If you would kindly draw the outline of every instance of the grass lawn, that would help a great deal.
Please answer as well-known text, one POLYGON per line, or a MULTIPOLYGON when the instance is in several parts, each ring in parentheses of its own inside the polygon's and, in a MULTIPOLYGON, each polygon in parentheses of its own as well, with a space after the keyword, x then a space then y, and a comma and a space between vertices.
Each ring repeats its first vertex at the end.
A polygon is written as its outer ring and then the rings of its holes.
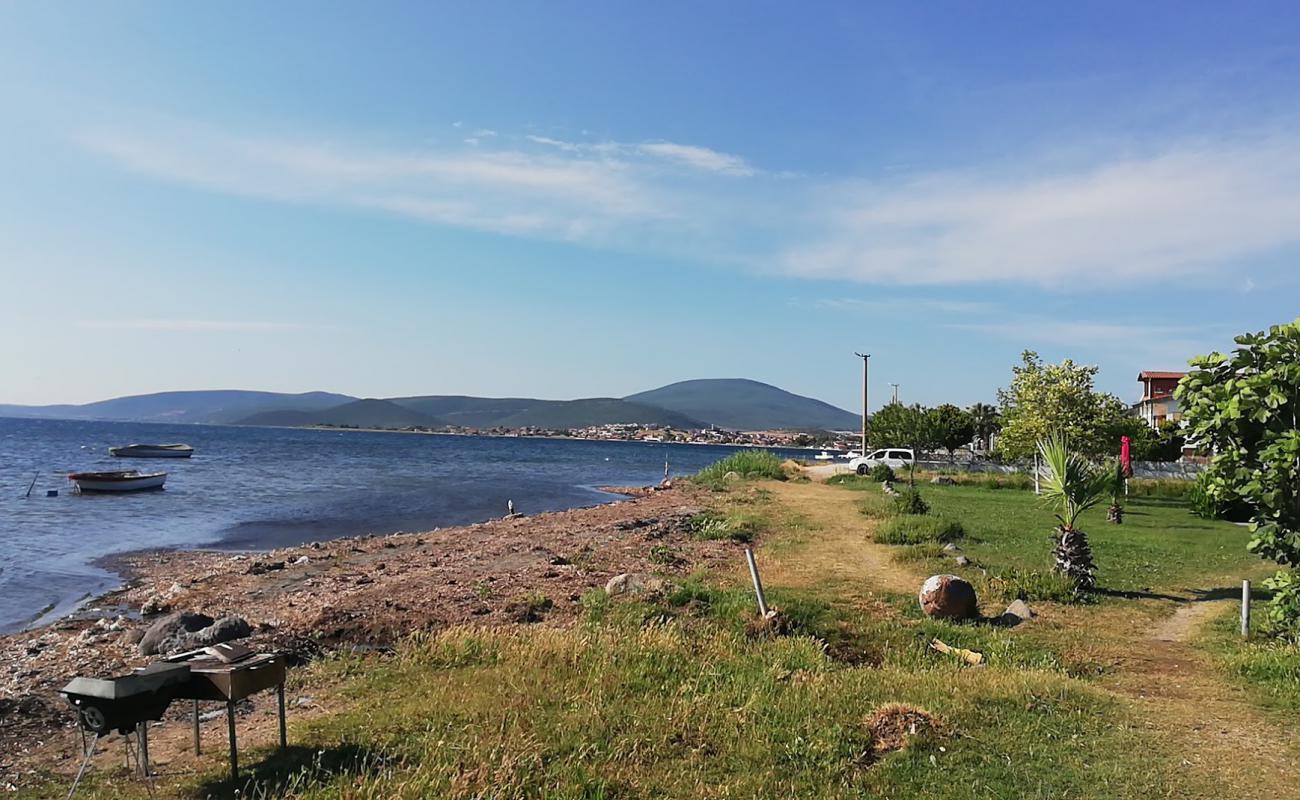
MULTIPOLYGON (((1104 506, 1083 514, 1080 527, 1087 532, 1098 568, 1098 584, 1102 589, 1117 593, 1162 592, 1190 592, 1207 586, 1228 587, 1267 573, 1267 565, 1245 550, 1248 534, 1244 527, 1217 520, 1203 520, 1191 514, 1183 501, 1156 497, 1131 497, 1126 501, 1123 525, 1108 524, 1104 506)), ((934 514, 961 522, 967 533, 961 549, 975 562, 995 572, 1045 572, 1051 569, 1052 534, 1057 523, 1052 510, 1030 491, 1014 489, 992 490, 978 486, 945 486, 918 482, 918 487, 934 514)), ((864 510, 870 515, 888 514, 890 501, 873 482, 851 475, 837 481, 845 488, 862 491, 864 510)))
MULTIPOLYGON (((160 789, 163 797, 234 797, 348 798, 1010 798, 1297 797, 1285 767, 1299 753, 1291 727, 1254 715, 1253 706, 1216 697, 1222 681, 1258 679, 1277 688, 1259 699, 1274 710, 1297 708, 1287 660, 1270 651, 1246 655, 1219 627, 1204 644, 1207 670, 1179 643, 1156 646, 1146 630, 1184 599, 1258 575, 1265 566, 1245 552, 1242 528, 1197 519, 1171 501, 1135 499, 1122 526, 1107 525, 1103 511, 1085 518, 1107 595, 1086 606, 1034 602, 1041 619, 1020 628, 926 620, 913 595, 922 577, 953 563, 936 542, 890 547, 871 541, 888 507, 877 485, 850 478, 841 488, 797 481, 723 482, 693 535, 736 540, 735 569, 694 575, 661 596, 611 599, 598 590, 583 598, 585 618, 569 627, 457 628, 411 640, 391 656, 345 656, 317 662, 298 679, 331 713, 292 724, 288 757, 250 748, 251 784, 237 788, 222 782, 219 754, 194 775, 176 777, 160 789), (753 538, 772 604, 783 612, 776 629, 757 620, 739 547, 753 538), (932 638, 984 653, 987 665, 972 669, 927 647, 932 638), (1258 734, 1270 750, 1243 745, 1240 733, 1258 734)), ((995 575, 1039 573, 1049 568, 1053 517, 1028 491, 922 485, 933 513, 962 523, 961 551, 995 575)), ((146 797, 139 784, 95 773, 83 797, 146 797)), ((56 782, 29 796, 62 796, 56 782)))

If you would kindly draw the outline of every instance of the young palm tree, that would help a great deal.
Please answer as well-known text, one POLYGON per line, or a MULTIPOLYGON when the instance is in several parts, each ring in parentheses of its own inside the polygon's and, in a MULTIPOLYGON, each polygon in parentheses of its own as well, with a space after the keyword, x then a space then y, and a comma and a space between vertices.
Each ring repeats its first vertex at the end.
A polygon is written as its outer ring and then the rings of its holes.
POLYGON ((1058 506, 1055 552, 1055 569, 1073 579, 1080 588, 1091 589, 1095 584, 1095 566, 1086 533, 1076 527, 1081 513, 1103 501, 1111 492, 1114 477, 1107 470, 1094 468, 1081 456, 1070 451, 1065 434, 1057 433, 1038 443, 1039 451, 1043 462, 1041 484, 1044 499, 1058 506))
POLYGON ((1107 521, 1115 524, 1122 524, 1124 511, 1121 501, 1121 496, 1124 492, 1125 474, 1122 463, 1116 460, 1110 468, 1111 484, 1110 488, 1111 502, 1108 508, 1107 521))

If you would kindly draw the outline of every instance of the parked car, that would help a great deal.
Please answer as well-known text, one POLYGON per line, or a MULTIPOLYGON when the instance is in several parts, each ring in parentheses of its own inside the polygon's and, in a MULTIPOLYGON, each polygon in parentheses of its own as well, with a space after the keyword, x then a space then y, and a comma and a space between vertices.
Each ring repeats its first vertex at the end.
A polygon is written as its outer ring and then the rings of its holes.
POLYGON ((867 475, 873 467, 879 464, 884 464, 893 469, 910 468, 916 461, 913 450, 900 448, 889 448, 874 451, 864 456, 850 460, 849 465, 858 475, 867 475))

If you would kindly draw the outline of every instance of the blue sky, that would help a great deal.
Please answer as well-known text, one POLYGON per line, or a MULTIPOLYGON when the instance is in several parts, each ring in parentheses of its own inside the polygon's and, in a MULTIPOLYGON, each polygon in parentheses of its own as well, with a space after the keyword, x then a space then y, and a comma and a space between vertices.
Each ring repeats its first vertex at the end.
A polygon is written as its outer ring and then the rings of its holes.
POLYGON ((907 402, 990 402, 1023 348, 1101 366, 1100 386, 1133 400, 1138 369, 1177 369, 1196 353, 1229 346, 1232 335, 1300 315, 1300 12, 1281 4, 1109 3, 385 3, 39 3, 0 6, 0 403, 83 402, 126 393, 193 388, 327 389, 369 396, 447 393, 556 397, 624 394, 691 377, 751 377, 852 408, 859 402, 857 349, 872 352, 873 395, 882 401, 896 382, 907 402))

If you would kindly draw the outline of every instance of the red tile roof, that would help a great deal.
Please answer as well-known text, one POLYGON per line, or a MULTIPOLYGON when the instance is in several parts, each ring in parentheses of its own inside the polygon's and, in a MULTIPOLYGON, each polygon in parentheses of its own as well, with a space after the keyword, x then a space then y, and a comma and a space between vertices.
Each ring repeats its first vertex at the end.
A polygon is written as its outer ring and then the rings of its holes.
POLYGON ((1138 378, 1139 381, 1151 379, 1180 379, 1186 375, 1186 372, 1158 371, 1144 371, 1139 373, 1138 378))

